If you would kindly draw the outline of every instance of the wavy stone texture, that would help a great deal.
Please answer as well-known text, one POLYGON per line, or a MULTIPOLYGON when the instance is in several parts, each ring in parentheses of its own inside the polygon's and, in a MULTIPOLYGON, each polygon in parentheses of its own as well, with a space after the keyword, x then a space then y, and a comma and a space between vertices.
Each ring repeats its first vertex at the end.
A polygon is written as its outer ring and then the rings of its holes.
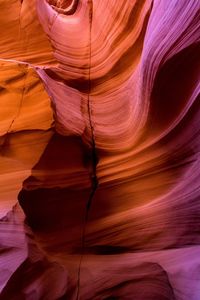
POLYGON ((0 13, 1 36, 0 43, 0 181, 0 282, 1 300, 200 300, 200 140, 200 107, 199 102, 200 80, 200 2, 195 0, 0 0, 0 13))

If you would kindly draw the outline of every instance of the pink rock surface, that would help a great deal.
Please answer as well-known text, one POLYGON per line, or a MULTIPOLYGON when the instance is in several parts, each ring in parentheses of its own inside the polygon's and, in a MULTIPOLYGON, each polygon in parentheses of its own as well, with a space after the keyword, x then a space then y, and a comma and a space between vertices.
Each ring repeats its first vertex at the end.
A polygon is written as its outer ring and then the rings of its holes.
POLYGON ((200 264, 199 247, 200 207, 199 203, 200 191, 200 136, 199 132, 200 108, 199 101, 200 79, 200 2, 195 0, 101 0, 9 0, 2 0, 0 4, 0 21, 2 32, 0 43, 0 187, 0 284, 2 300, 115 300, 200 300, 200 264))

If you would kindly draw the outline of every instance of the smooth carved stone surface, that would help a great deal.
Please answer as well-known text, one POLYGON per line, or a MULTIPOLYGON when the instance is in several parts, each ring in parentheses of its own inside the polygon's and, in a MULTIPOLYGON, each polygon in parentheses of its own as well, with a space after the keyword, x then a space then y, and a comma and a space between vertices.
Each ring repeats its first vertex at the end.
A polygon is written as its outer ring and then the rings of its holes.
POLYGON ((200 2, 195 0, 24 0, 0 0, 0 24, 2 29, 0 43, 0 228, 0 300, 200 300, 200 231, 200 155, 200 106, 199 102, 200 80, 200 2))

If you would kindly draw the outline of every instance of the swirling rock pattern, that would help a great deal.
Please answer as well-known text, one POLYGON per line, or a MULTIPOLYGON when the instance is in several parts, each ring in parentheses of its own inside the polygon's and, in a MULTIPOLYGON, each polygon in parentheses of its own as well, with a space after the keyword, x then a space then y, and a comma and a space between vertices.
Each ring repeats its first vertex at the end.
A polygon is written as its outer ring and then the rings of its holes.
POLYGON ((0 206, 1 210, 0 233, 0 283, 2 300, 107 300, 115 299, 146 300, 200 300, 200 294, 200 203, 200 154, 200 107, 199 102, 200 80, 200 2, 196 0, 46 0, 0 0, 0 22, 2 30, 0 45, 0 162, 0 206))

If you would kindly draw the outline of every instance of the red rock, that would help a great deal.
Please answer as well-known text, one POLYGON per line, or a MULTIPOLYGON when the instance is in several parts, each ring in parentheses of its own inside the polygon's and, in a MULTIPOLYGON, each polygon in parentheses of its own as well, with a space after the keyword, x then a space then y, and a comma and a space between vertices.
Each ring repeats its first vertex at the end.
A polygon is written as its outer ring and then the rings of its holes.
POLYGON ((0 108, 0 205, 1 209, 0 238, 1 249, 0 266, 1 300, 49 300, 66 299, 99 300, 103 299, 166 300, 198 300, 199 261, 199 197, 200 193, 199 168, 199 50, 199 2, 194 0, 153 1, 91 0, 38 0, 10 1, 2 0, 0 6, 0 23, 2 30, 0 46, 0 99, 2 104, 0 108))

